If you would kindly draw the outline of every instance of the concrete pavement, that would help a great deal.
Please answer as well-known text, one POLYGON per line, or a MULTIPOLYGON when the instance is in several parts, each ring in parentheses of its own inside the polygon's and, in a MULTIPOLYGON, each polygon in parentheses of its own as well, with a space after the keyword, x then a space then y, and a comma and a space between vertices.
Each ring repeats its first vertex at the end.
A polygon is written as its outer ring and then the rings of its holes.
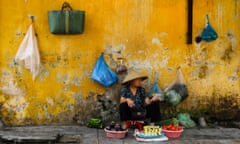
MULTIPOLYGON (((104 130, 100 129, 93 129, 81 126, 28 126, 26 127, 6 127, 0 130, 1 143, 32 143, 38 144, 43 143, 64 144, 68 143, 69 144, 140 144, 140 143, 135 140, 133 136, 133 130, 131 130, 126 138, 121 140, 117 139, 111 139, 106 137, 104 130)), ((166 142, 148 142, 147 144, 151 143, 156 144, 162 143, 163 144, 226 144, 240 144, 240 129, 236 128, 223 128, 219 127, 217 128, 193 129, 185 129, 180 139, 171 139, 166 142)), ((145 144, 142 141, 141 144, 145 144)))

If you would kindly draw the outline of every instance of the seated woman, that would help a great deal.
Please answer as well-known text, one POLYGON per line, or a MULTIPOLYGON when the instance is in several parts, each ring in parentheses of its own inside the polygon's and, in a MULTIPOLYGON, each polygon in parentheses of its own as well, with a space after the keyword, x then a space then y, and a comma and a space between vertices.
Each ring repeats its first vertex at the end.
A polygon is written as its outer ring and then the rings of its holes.
POLYGON ((120 107, 120 119, 123 123, 129 120, 133 120, 133 119, 132 115, 134 111, 142 111, 142 109, 146 109, 146 119, 150 119, 151 123, 155 122, 160 121, 160 112, 159 101, 159 97, 156 96, 152 98, 147 97, 145 89, 141 87, 141 83, 142 81, 147 79, 148 77, 138 72, 131 70, 127 75, 123 81, 122 84, 126 86, 121 90, 120 107))

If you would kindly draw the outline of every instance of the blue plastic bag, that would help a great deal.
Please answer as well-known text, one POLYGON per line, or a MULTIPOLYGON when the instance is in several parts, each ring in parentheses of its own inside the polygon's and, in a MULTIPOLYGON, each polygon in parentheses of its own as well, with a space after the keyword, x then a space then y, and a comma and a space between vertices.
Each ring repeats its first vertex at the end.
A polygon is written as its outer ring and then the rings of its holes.
POLYGON ((157 82, 156 81, 150 91, 151 95, 151 97, 158 96, 159 96, 160 101, 163 101, 164 99, 163 91, 161 90, 157 82))
POLYGON ((118 81, 118 77, 117 76, 114 72, 110 70, 104 59, 104 54, 101 54, 101 55, 97 61, 97 62, 94 69, 92 74, 91 79, 97 82, 106 87, 109 87, 116 83, 118 81))
POLYGON ((207 41, 205 42, 210 42, 216 40, 218 37, 218 35, 215 31, 210 24, 209 19, 207 14, 206 16, 206 22, 207 22, 206 26, 201 35, 202 40, 207 41))

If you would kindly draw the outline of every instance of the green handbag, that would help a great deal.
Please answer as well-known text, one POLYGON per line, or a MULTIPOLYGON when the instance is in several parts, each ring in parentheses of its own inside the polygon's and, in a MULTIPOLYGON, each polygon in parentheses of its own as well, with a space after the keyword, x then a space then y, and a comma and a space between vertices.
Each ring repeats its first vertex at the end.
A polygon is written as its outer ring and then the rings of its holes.
POLYGON ((69 3, 65 2, 64 2, 61 10, 56 10, 50 11, 48 12, 48 16, 50 32, 54 34, 79 34, 83 33, 84 29, 85 15, 85 11, 75 10, 73 10, 69 3))

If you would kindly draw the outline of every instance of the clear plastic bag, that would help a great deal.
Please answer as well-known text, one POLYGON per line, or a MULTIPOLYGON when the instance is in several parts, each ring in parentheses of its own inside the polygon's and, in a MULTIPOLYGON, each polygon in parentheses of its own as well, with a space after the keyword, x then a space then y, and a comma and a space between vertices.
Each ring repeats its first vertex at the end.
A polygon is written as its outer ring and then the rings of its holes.
POLYGON ((206 26, 203 31, 201 35, 201 39, 207 42, 210 42, 216 40, 218 38, 218 34, 216 32, 212 27, 210 24, 208 15, 206 15, 206 26))
POLYGON ((97 61, 97 62, 94 69, 92 74, 91 79, 97 82, 106 87, 109 87, 116 83, 117 83, 118 79, 117 75, 110 69, 109 68, 104 59, 104 54, 102 53, 98 60, 97 61))
POLYGON ((151 97, 158 96, 160 101, 163 101, 164 100, 163 93, 163 92, 160 88, 157 82, 156 81, 150 91, 150 95, 151 97))
POLYGON ((182 73, 181 69, 179 68, 177 72, 177 75, 175 81, 165 89, 165 98, 167 102, 173 105, 176 105, 188 97, 188 91, 185 80, 182 73))

